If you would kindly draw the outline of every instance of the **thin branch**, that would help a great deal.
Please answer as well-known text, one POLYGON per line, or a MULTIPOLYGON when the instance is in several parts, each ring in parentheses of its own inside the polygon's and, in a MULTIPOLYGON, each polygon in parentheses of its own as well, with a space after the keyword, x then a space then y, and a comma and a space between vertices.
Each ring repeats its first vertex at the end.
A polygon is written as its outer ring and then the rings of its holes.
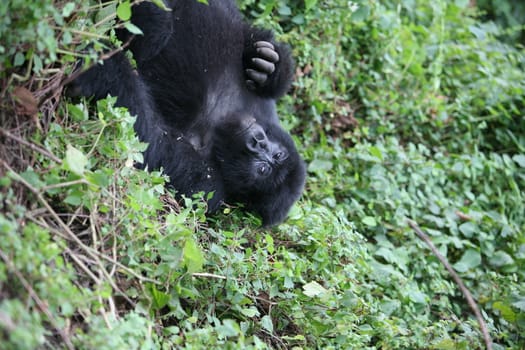
POLYGON ((462 280, 447 260, 438 250, 434 245, 429 236, 422 231, 417 224, 417 223, 407 218, 408 225, 413 229, 420 239, 422 239, 430 248, 433 253, 445 267, 452 277, 465 297, 470 307, 474 313, 478 321, 486 346, 486 350, 492 350, 492 341, 488 331, 488 328, 472 295, 465 285, 462 280))
POLYGON ((3 166, 15 176, 17 181, 21 182, 25 186, 36 196, 38 200, 48 211, 56 222, 78 246, 80 246, 97 264, 100 268, 100 270, 106 278, 113 290, 121 294, 122 296, 130 305, 135 306, 134 302, 124 293, 122 292, 109 275, 105 269, 96 253, 94 253, 92 249, 84 244, 71 230, 62 220, 42 195, 40 191, 39 191, 19 175, 4 161, 0 159, 3 166))
POLYGON ((67 334, 58 326, 58 322, 49 310, 44 301, 37 295, 35 291, 30 284, 20 272, 18 271, 13 263, 5 253, 0 249, 0 257, 5 263, 8 269, 9 270, 14 273, 35 303, 40 311, 46 315, 49 321, 57 331, 68 349, 74 350, 74 346, 71 341, 67 334))
POLYGON ((224 276, 215 274, 207 273, 191 273, 192 277, 203 277, 208 278, 225 279, 223 280, 228 279, 224 276))
POLYGON ((2 128, 0 128, 0 133, 4 135, 4 136, 13 140, 28 147, 33 150, 38 152, 54 161, 59 164, 62 164, 62 160, 57 157, 47 150, 33 143, 27 141, 17 136, 2 128))
POLYGON ((106 60, 110 58, 114 55, 124 50, 131 42, 134 37, 135 36, 131 36, 124 44, 100 56, 98 61, 93 63, 92 65, 83 69, 77 69, 71 74, 62 81, 60 85, 62 88, 64 87, 73 81, 79 76, 90 68, 99 63, 97 62, 102 60, 102 61, 106 60))

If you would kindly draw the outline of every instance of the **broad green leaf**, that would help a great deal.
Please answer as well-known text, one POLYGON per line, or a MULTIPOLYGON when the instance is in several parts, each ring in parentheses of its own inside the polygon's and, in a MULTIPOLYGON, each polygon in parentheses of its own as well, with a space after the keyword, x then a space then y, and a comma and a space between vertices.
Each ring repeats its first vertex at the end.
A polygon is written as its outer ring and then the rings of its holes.
POLYGON ((192 238, 188 238, 185 243, 183 250, 183 259, 185 264, 187 268, 190 273, 196 272, 201 270, 204 263, 204 258, 202 252, 198 246, 192 238))
POLYGON ((315 159, 309 164, 308 169, 308 171, 311 172, 320 173, 328 171, 332 169, 333 165, 334 164, 330 161, 319 159, 315 159))
POLYGON ((512 264, 514 263, 514 259, 507 253, 503 251, 499 250, 498 250, 489 258, 489 262, 491 265, 499 267, 512 264))
POLYGON ((453 350, 457 349, 456 342, 453 340, 448 338, 446 339, 440 340, 440 341, 432 345, 431 349, 440 350, 453 350))
POLYGON ((137 35, 143 35, 143 33, 141 29, 135 25, 128 21, 124 23, 124 27, 131 33, 137 35))
POLYGON ((16 66, 21 66, 25 61, 25 57, 23 53, 19 52, 17 52, 14 57, 14 60, 13 65, 16 66))
POLYGON ((370 146, 372 147, 369 147, 370 154, 377 158, 381 160, 383 160, 383 156, 381 150, 378 148, 374 146, 370 146))
POLYGON ((521 154, 519 154, 512 157, 512 158, 520 167, 525 168, 525 155, 521 154))
POLYGON ((270 316, 268 315, 266 315, 262 317, 260 323, 262 327, 268 331, 268 332, 273 333, 273 324, 270 316))
POLYGON ((417 290, 411 290, 408 292, 408 296, 411 301, 415 303, 421 304, 425 304, 427 301, 427 295, 417 290))
MULTIPOLYGON (((163 10, 167 11, 171 11, 172 10, 168 7, 166 5, 163 0, 151 0, 151 2, 155 4, 157 6, 163 10)), ((208 0, 199 0, 199 2, 206 4, 208 4, 207 1, 208 0)))
POLYGON ((477 228, 475 224, 471 222, 465 222, 459 226, 459 230, 463 233, 464 236, 471 238, 473 235, 477 230, 477 228))
POLYGON ((495 301, 497 302, 494 302, 493 307, 495 310, 499 310, 504 319, 509 322, 514 323, 516 320, 516 314, 508 304, 499 301, 495 301))
POLYGON ((372 227, 378 226, 377 225, 377 223, 374 217, 368 216, 366 216, 362 218, 361 222, 367 226, 372 227))
POLYGON ((75 9, 75 3, 71 2, 69 2, 65 4, 62 10, 62 16, 64 17, 68 17, 72 14, 75 9))
POLYGON ((315 281, 313 281, 308 283, 303 286, 303 292, 306 296, 313 297, 321 295, 327 293, 327 289, 326 289, 318 283, 315 281))
POLYGON ((234 337, 239 335, 240 331, 239 325, 233 320, 229 319, 226 319, 222 322, 223 323, 215 328, 219 337, 222 338, 234 337))
POLYGON ((317 0, 305 0, 305 7, 306 11, 308 11, 313 8, 317 4, 317 0))
POLYGON ((40 179, 39 175, 35 172, 33 168, 27 168, 25 171, 19 174, 22 178, 34 187, 36 188, 40 188, 44 186, 44 182, 40 179))
POLYGON ((118 18, 123 21, 128 21, 131 17, 131 6, 130 1, 124 1, 119 4, 116 11, 118 18))
POLYGON ((273 254, 274 252, 274 242, 273 238, 270 234, 266 234, 268 235, 265 235, 266 245, 268 252, 268 253, 273 254))
POLYGON ((470 249, 464 253, 460 260, 453 265, 454 269, 458 271, 459 272, 465 272, 480 265, 481 263, 481 257, 480 253, 474 250, 470 249))
POLYGON ((370 9, 368 6, 364 5, 360 5, 358 9, 352 14, 351 19, 354 22, 361 22, 367 19, 370 13, 370 9))
POLYGON ((169 301, 170 297, 168 294, 158 290, 153 284, 151 287, 151 293, 153 301, 153 307, 156 309, 160 309, 166 306, 169 301))
POLYGON ((259 315, 259 311, 254 307, 249 307, 251 308, 245 308, 241 309, 241 313, 247 317, 252 318, 250 317, 254 317, 258 315, 259 315))
POLYGON ((78 175, 82 176, 85 171, 85 168, 88 162, 87 158, 81 151, 70 145, 67 145, 66 156, 64 160, 64 165, 66 169, 78 175))

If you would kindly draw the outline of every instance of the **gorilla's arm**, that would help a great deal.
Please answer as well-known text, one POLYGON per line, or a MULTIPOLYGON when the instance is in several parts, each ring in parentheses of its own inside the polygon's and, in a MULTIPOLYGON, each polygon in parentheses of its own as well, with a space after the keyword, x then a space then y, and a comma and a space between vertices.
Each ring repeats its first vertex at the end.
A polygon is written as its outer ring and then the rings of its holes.
POLYGON ((247 88, 262 96, 276 99, 279 98, 289 90, 293 79, 294 63, 291 54, 290 48, 286 45, 275 41, 272 32, 265 30, 252 27, 247 25, 244 31, 244 42, 243 63, 245 71, 247 88))
MULTIPOLYGON (((173 22, 172 11, 162 9, 150 2, 142 2, 133 7, 131 22, 135 25, 140 28, 143 34, 134 36, 126 28, 118 29, 117 34, 118 38, 124 43, 130 40, 129 48, 133 52, 135 60, 140 64, 156 56, 167 44, 173 32, 173 22)), ((168 8, 172 6, 171 1, 164 0, 164 3, 168 8)))
POLYGON ((163 121, 156 111, 153 100, 150 95, 147 87, 139 76, 132 68, 128 60, 122 52, 117 54, 84 72, 67 87, 68 95, 77 96, 92 97, 96 100, 104 98, 109 95, 117 97, 117 106, 127 107, 130 113, 137 116, 134 128, 138 135, 140 140, 149 144, 144 154, 144 164, 137 165, 141 168, 147 168, 151 170, 163 168, 165 173, 170 177, 170 185, 177 189, 179 194, 189 196, 202 191, 206 193, 215 192, 214 196, 208 203, 209 212, 217 211, 224 198, 224 193, 222 181, 216 170, 195 150, 193 145, 180 134, 176 132, 163 121))
POLYGON ((149 96, 148 90, 142 80, 134 70, 123 52, 119 52, 101 63, 97 64, 81 74, 72 82, 66 88, 67 95, 71 97, 92 97, 97 100, 107 97, 108 94, 117 98, 117 106, 127 107, 131 114, 140 116, 145 120, 154 118, 154 109, 153 104, 149 96))

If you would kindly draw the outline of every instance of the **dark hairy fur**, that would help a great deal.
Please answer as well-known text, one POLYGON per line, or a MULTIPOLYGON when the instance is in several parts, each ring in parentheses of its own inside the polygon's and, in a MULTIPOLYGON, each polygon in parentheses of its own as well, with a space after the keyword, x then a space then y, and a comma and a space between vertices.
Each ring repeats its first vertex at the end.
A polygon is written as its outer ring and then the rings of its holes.
MULTIPOLYGON (((275 41, 272 32, 250 26, 244 22, 234 2, 230 0, 209 0, 208 6, 193 0, 177 0, 166 2, 172 11, 164 11, 149 3, 143 3, 133 8, 132 22, 141 28, 145 35, 132 38, 130 48, 137 63, 136 73, 124 55, 120 53, 84 73, 71 84, 72 95, 93 96, 98 100, 110 94, 118 97, 117 104, 128 108, 137 118, 135 129, 141 140, 150 144, 144 154, 143 168, 162 169, 170 178, 170 184, 179 194, 190 195, 201 191, 214 194, 208 205, 210 212, 216 211, 222 202, 238 202, 262 217, 264 225, 274 225, 284 220, 291 206, 301 196, 305 179, 305 166, 297 151, 290 135, 280 126, 276 110, 276 101, 290 88, 293 72, 293 61, 288 47, 275 41), (272 62, 258 50, 257 42, 271 43, 272 52, 278 53, 278 61, 272 62), (257 57, 270 62, 271 72, 254 63, 257 57), (250 69, 265 78, 254 83, 247 74, 250 69)), ((123 40, 129 39, 129 34, 123 31, 117 35, 123 40)))

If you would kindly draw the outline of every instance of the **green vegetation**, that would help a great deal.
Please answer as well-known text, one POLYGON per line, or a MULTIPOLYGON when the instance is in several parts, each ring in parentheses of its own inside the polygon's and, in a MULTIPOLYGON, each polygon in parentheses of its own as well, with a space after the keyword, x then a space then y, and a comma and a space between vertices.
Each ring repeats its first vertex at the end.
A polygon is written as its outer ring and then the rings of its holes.
POLYGON ((114 99, 102 100, 95 106, 61 97, 61 80, 70 73, 79 57, 89 64, 105 51, 117 16, 126 21, 130 1, 101 6, 94 1, 0 1, 0 339, 1 349, 262 349, 266 348, 325 349, 485 349, 478 322, 451 276, 407 224, 408 217, 419 224, 460 276, 481 309, 496 349, 525 349, 525 52, 513 20, 521 20, 506 8, 524 8, 513 1, 481 2, 483 13, 470 0, 437 1, 245 0, 239 4, 248 19, 275 30, 281 39, 292 44, 297 63, 297 78, 292 92, 279 104, 283 123, 293 134, 308 164, 309 175, 305 195, 293 209, 288 220, 270 231, 258 228, 259 221, 233 205, 211 219, 204 216, 205 207, 197 197, 178 204, 163 185, 165 180, 161 173, 146 173, 132 167, 144 148, 133 133, 134 117, 113 105, 114 99))

